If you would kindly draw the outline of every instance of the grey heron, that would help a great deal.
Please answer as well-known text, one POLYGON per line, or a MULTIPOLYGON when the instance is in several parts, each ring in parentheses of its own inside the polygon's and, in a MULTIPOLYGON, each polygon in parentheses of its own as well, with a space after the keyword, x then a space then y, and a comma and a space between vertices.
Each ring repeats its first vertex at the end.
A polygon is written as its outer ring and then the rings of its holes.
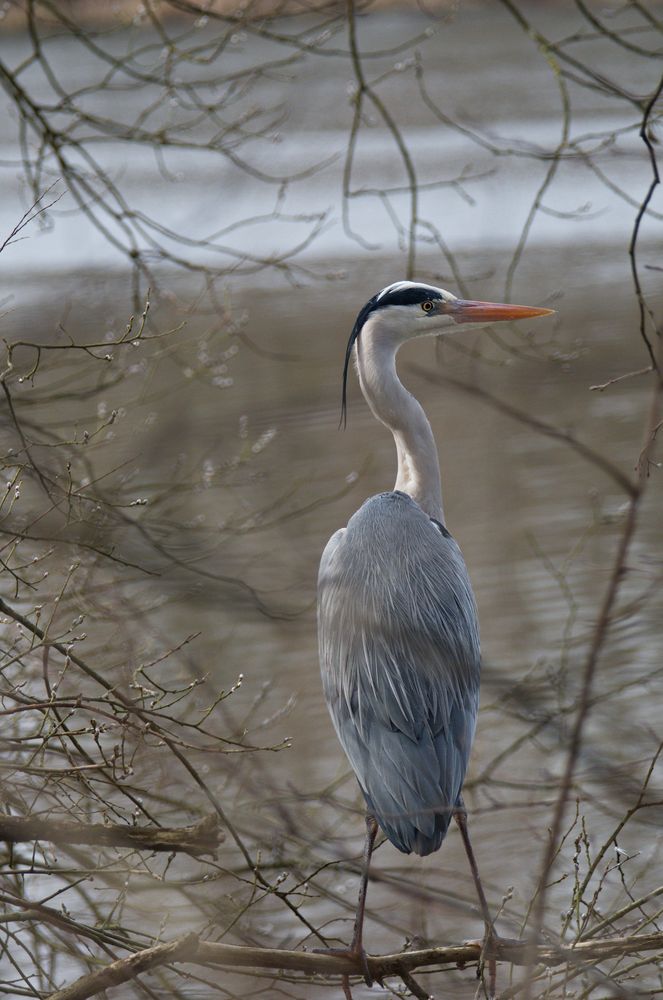
POLYGON ((318 583, 318 635, 323 689, 335 730, 357 778, 367 806, 363 870, 350 953, 360 958, 369 985, 370 975, 362 941, 368 872, 378 826, 398 850, 423 856, 439 849, 454 815, 462 835, 488 935, 493 931, 468 834, 462 788, 474 735, 479 701, 480 647, 476 605, 468 573, 460 549, 445 525, 437 448, 425 410, 399 381, 395 361, 398 348, 409 339, 494 323, 550 315, 550 309, 458 299, 448 291, 423 283, 401 280, 381 290, 360 310, 347 346, 343 375, 342 413, 345 417, 348 370, 353 354, 361 389, 374 416, 394 434, 398 469, 394 489, 369 498, 328 543, 321 558, 318 583))

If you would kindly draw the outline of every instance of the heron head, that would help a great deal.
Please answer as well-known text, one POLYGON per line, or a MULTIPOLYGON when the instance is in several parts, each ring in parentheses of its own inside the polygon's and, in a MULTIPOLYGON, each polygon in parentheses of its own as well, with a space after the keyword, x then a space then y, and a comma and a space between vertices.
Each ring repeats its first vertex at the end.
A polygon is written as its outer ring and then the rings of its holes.
POLYGON ((377 333, 389 339, 396 348, 406 341, 416 337, 449 333, 461 326, 465 329, 484 327, 493 323, 538 317, 555 313, 552 309, 461 299, 443 289, 428 284, 403 280, 385 287, 369 300, 358 315, 347 346, 344 367, 342 416, 345 416, 347 377, 352 350, 364 329, 369 325, 377 333))

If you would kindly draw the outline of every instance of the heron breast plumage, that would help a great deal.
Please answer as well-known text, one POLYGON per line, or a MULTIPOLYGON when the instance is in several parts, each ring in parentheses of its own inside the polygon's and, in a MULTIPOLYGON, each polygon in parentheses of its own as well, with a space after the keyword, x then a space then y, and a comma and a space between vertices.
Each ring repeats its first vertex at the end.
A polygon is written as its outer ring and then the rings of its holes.
POLYGON ((371 497, 330 540, 322 556, 318 585, 318 623, 321 666, 324 692, 336 731, 359 781, 368 806, 391 842, 402 851, 426 855, 440 847, 461 791, 475 728, 479 693, 480 653, 476 606, 464 561, 455 540, 408 496, 397 490, 371 497))

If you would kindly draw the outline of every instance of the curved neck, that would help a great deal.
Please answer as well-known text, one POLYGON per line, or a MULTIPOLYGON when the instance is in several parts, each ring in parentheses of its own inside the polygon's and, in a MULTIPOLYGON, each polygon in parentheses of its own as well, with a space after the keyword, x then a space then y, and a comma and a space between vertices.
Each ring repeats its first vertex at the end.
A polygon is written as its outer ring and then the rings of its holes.
POLYGON ((378 337, 372 324, 367 322, 356 345, 357 370, 362 391, 374 416, 392 431, 397 449, 398 473, 394 488, 411 496, 428 515, 444 523, 438 454, 430 424, 421 405, 402 385, 396 372, 395 359, 401 341, 382 329, 378 337))

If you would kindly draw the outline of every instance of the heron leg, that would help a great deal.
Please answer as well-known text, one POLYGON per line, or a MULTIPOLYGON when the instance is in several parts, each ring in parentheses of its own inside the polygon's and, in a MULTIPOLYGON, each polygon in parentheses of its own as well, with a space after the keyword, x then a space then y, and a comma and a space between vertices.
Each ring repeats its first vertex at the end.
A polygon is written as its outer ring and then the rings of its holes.
MULTIPOLYGON (((366 953, 363 947, 363 929, 370 863, 374 845, 378 830, 378 824, 374 816, 367 814, 365 818, 366 826, 366 835, 362 859, 362 870, 357 907, 351 944, 349 949, 315 949, 316 953, 324 951, 332 954, 359 958, 367 986, 372 986, 374 981, 369 968, 366 953)), ((346 1000, 352 1000, 348 976, 342 976, 342 983, 343 990, 346 1000)))
POLYGON ((363 929, 370 863, 379 825, 374 817, 368 812, 365 818, 366 826, 366 836, 362 860, 362 872, 351 948, 351 952, 363 956, 364 972, 368 985, 372 985, 371 977, 368 973, 363 946, 363 929))
POLYGON ((476 860, 471 843, 467 823, 467 815, 462 796, 454 812, 454 817, 459 828, 471 871, 485 926, 485 935, 483 947, 483 952, 488 951, 488 995, 491 1000, 496 996, 496 959, 490 955, 491 947, 496 938, 494 926, 488 907, 476 860))

